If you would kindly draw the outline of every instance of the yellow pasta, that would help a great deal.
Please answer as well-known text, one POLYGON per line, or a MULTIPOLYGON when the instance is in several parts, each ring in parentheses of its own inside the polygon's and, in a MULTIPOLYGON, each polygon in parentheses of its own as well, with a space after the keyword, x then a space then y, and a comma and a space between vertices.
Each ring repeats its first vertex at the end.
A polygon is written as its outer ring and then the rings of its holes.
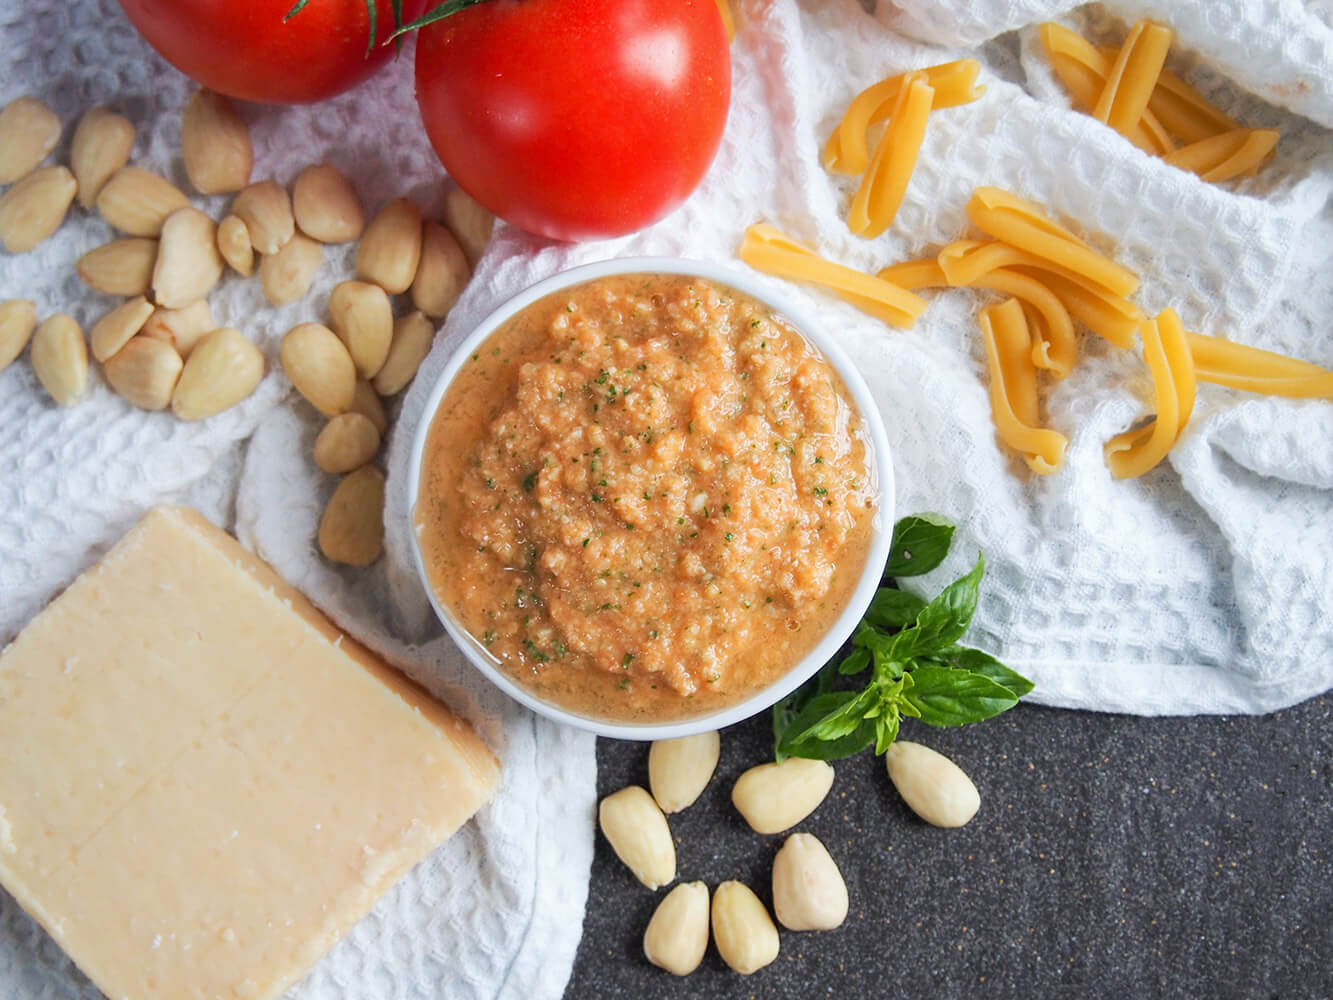
MULTIPOLYGON (((1041 42, 1053 69, 1076 103, 1092 112, 1105 88, 1116 50, 1109 57, 1078 34, 1054 22, 1046 22, 1038 28, 1041 42)), ((1140 120, 1134 123, 1124 135, 1137 146, 1152 155, 1161 155, 1174 149, 1176 144, 1151 110, 1145 110, 1140 120)))
MULTIPOLYGON (((854 175, 864 172, 869 165, 870 155, 867 133, 870 125, 888 118, 896 104, 908 74, 899 74, 876 83, 862 91, 849 105, 839 125, 832 134, 824 147, 822 160, 825 167, 834 172, 854 175)), ((986 88, 975 83, 981 65, 971 58, 926 68, 922 71, 934 92, 932 109, 936 110, 971 102, 984 94, 986 88)))
POLYGON ((1135 25, 1119 51, 1108 74, 1104 88, 1093 110, 1093 116, 1123 135, 1128 135, 1131 128, 1138 124, 1148 106, 1171 44, 1172 32, 1168 27, 1144 19, 1135 25))
POLYGON ((825 287, 869 313, 896 327, 911 327, 926 308, 925 300, 898 285, 824 259, 770 225, 756 224, 747 228, 740 251, 741 259, 756 269, 784 278, 815 283, 825 287))
POLYGON ((1186 143, 1192 143, 1220 133, 1237 129, 1240 125, 1213 105, 1182 79, 1169 71, 1163 69, 1149 102, 1149 109, 1167 129, 1186 143))
POLYGON ((1015 269, 1019 273, 1026 273, 1042 282, 1054 293, 1072 316, 1093 332, 1119 348, 1132 348, 1134 336, 1145 317, 1141 310, 1127 299, 1112 295, 1090 284, 1047 270, 1020 267, 1015 269))
POLYGON ((1197 174, 1204 180, 1216 182, 1254 173, 1262 162, 1273 152, 1279 135, 1275 130, 1247 129, 1241 128, 1203 139, 1178 149, 1165 157, 1166 162, 1197 174))
POLYGON ((915 291, 922 288, 946 286, 950 284, 937 260, 932 258, 918 260, 906 261, 883 268, 878 273, 878 277, 908 290, 915 291))
POLYGON ((876 238, 891 225, 900 206, 918 157, 935 91, 925 81, 925 74, 910 74, 883 134, 876 146, 872 159, 852 200, 847 219, 850 232, 867 238, 876 238))
POLYGON ((1157 414, 1150 422, 1116 436, 1104 446, 1106 460, 1114 478, 1132 478, 1144 474, 1162 461, 1187 423, 1194 404, 1196 383, 1194 365, 1183 327, 1175 311, 1168 309, 1140 327, 1145 360, 1152 375, 1157 414))
POLYGON ((1020 452, 1031 469, 1040 474, 1053 473, 1062 463, 1068 440, 1056 431, 1039 427, 1036 372, 1031 359, 1031 339, 1025 315, 1017 300, 1011 298, 998 305, 988 306, 981 311, 979 321, 987 354, 990 382, 989 393, 997 432, 1004 443, 1020 452))
POLYGON ((1139 285, 1139 277, 1095 250, 1073 234, 1047 217, 1034 205, 1002 189, 991 187, 976 188, 967 206, 967 213, 972 222, 989 235, 1070 271, 1122 297, 1132 294, 1139 285))
POLYGON ((1220 339, 1186 331, 1185 335, 1194 363, 1198 380, 1251 392, 1295 398, 1333 398, 1333 371, 1279 354, 1220 339))

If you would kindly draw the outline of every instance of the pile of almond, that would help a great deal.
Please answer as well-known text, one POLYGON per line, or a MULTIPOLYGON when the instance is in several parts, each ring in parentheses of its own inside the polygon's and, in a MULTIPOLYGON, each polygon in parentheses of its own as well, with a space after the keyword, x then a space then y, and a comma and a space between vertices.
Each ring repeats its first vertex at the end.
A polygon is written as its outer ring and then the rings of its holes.
POLYGON ((493 220, 456 187, 447 195, 445 213, 454 228, 426 218, 408 199, 391 200, 367 226, 360 201, 350 182, 331 164, 310 165, 299 174, 290 192, 273 180, 251 181, 254 157, 249 131, 226 97, 199 89, 182 112, 182 152, 189 183, 202 195, 235 194, 228 214, 217 223, 167 178, 129 163, 135 131, 128 118, 98 107, 81 117, 72 139, 69 166, 40 166, 60 140, 61 126, 56 114, 35 98, 19 98, 0 111, 0 183, 11 185, 0 198, 0 242, 9 253, 27 252, 57 231, 75 199, 125 235, 81 256, 76 273, 91 289, 125 299, 93 325, 87 338, 73 318, 61 312, 39 323, 34 302, 18 299, 0 302, 0 370, 16 359, 31 341, 30 360, 38 379, 58 405, 73 405, 89 383, 89 348, 112 389, 138 408, 171 411, 182 420, 203 420, 233 406, 253 393, 265 373, 264 355, 242 332, 215 324, 207 297, 229 268, 242 278, 257 274, 268 302, 278 307, 304 299, 323 261, 323 246, 357 241, 356 278, 334 288, 326 324, 301 322, 282 338, 281 368, 301 395, 329 420, 316 442, 315 459, 322 471, 342 477, 320 521, 319 546, 330 560, 361 566, 374 562, 382 550, 384 476, 372 463, 389 425, 383 401, 407 387, 430 348, 439 323, 459 297, 487 240, 493 220), (412 311, 395 318, 391 295, 409 297, 412 311))
MULTIPOLYGON (((676 852, 666 817, 693 804, 709 784, 720 757, 720 734, 716 731, 652 743, 649 755, 649 791, 634 784, 604 798, 599 807, 599 827, 618 857, 647 888, 655 890, 676 880, 676 852)), ((721 958, 732 969, 746 976, 774 962, 780 950, 779 932, 767 908, 749 885, 730 879, 716 886, 710 903, 708 886, 700 881, 677 884, 658 905, 643 935, 643 949, 650 962, 676 975, 685 976, 701 965, 711 935, 721 958)), ((843 924, 849 909, 848 891, 837 864, 820 840, 810 833, 791 833, 773 860, 771 879, 773 913, 784 928, 791 931, 830 930, 843 924)), ((731 797, 734 806, 755 832, 770 835, 791 830, 814 812, 831 791, 835 769, 826 762, 794 757, 750 768, 736 780, 731 797)), ((976 788, 962 770, 945 756, 913 742, 895 741, 885 756, 889 777, 910 808, 933 826, 956 827, 967 824, 980 806, 976 788)))

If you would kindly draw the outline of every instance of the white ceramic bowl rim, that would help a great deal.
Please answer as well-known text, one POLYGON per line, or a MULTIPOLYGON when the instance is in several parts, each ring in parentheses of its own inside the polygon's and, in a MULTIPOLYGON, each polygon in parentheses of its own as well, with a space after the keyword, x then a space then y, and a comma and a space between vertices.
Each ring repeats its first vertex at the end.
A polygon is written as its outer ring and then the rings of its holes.
POLYGON ((413 440, 410 458, 407 517, 418 576, 440 621, 470 662, 487 678, 515 700, 548 718, 607 737, 634 740, 669 739, 717 729, 751 717, 781 700, 816 673, 851 635, 877 589, 891 544, 895 490, 890 448, 881 414, 863 378, 836 342, 802 311, 751 274, 716 263, 683 258, 635 257, 607 260, 571 268, 540 281, 512 297, 487 316, 459 346, 432 389, 413 440), (437 410, 452 381, 474 349, 516 313, 553 292, 607 276, 639 273, 678 274, 702 277, 744 292, 778 312, 817 348, 840 375, 862 417, 876 475, 877 502, 865 567, 846 607, 818 644, 787 673, 742 701, 704 715, 658 723, 625 723, 585 716, 545 702, 503 672, 476 639, 461 626, 439 600, 429 580, 415 526, 414 511, 420 487, 420 469, 429 430, 437 410))

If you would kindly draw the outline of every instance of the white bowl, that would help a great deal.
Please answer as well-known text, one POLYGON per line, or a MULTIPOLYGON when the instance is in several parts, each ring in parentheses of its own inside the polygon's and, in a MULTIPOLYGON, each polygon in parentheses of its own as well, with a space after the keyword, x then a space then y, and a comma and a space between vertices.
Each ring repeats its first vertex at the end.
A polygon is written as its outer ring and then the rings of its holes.
POLYGON ((880 413, 864 380, 833 338, 824 333, 817 324, 750 273, 713 263, 679 258, 638 257, 609 260, 570 269, 534 284, 496 309, 460 345, 431 392, 411 450, 408 488, 409 508, 406 512, 419 578, 442 624, 473 665, 490 681, 520 703, 551 719, 607 737, 634 740, 669 739, 717 729, 744 720, 775 704, 816 673, 852 634, 876 591, 891 544, 893 521, 894 483, 888 439, 880 413), (607 276, 639 273, 676 274, 702 277, 746 293, 776 311, 816 347, 839 374, 863 418, 877 497, 864 569, 846 607, 816 646, 784 675, 742 701, 698 716, 658 723, 623 723, 582 715, 542 700, 501 670, 493 656, 454 617, 440 601, 429 581, 416 530, 414 510, 420 487, 420 471, 428 433, 437 410, 454 377, 477 346, 514 315, 552 292, 607 276))

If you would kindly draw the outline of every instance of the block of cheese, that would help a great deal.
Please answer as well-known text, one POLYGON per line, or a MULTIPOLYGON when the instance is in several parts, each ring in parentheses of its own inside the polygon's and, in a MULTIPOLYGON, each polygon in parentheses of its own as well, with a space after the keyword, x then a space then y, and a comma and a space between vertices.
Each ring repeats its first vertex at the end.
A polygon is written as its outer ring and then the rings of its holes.
POLYGON ((269 568, 192 510, 156 508, 24 629, 0 657, 0 881, 108 997, 144 999, 277 998, 301 977, 405 873, 468 819, 496 787, 498 763, 468 725, 332 625, 269 568))

